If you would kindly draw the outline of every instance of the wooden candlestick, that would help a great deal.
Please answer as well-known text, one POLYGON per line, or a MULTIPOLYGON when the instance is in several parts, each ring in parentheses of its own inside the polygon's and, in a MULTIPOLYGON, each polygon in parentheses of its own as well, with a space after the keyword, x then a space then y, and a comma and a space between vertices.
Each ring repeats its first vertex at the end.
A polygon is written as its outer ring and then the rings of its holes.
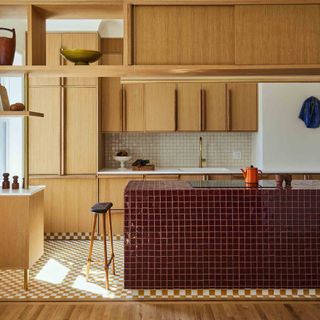
POLYGON ((19 189, 18 176, 13 176, 12 189, 15 190, 19 189))
POLYGON ((3 173, 3 176, 2 189, 10 189, 9 173, 3 173))

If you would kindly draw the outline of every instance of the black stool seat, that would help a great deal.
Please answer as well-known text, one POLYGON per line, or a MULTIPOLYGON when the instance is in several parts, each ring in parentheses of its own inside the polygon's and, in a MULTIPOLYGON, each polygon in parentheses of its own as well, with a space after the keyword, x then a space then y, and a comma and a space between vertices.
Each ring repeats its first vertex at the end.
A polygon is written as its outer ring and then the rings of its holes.
POLYGON ((112 208, 113 204, 110 202, 105 202, 103 203, 97 203, 93 206, 91 208, 91 212, 94 213, 105 213, 110 209, 112 208))

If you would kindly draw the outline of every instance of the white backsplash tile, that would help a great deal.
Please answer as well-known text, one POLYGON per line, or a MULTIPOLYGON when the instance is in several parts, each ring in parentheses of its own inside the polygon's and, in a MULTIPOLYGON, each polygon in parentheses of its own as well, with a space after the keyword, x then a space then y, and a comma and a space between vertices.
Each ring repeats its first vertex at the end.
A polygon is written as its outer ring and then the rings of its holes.
POLYGON ((199 162, 199 137, 203 136, 203 156, 206 160, 206 166, 215 167, 243 167, 251 164, 252 133, 104 133, 105 157, 105 167, 110 168, 115 168, 120 165, 111 158, 120 150, 126 150, 133 159, 126 165, 130 165, 135 159, 147 159, 158 167, 197 167, 199 162), (241 160, 235 160, 232 156, 233 151, 241 151, 241 160))

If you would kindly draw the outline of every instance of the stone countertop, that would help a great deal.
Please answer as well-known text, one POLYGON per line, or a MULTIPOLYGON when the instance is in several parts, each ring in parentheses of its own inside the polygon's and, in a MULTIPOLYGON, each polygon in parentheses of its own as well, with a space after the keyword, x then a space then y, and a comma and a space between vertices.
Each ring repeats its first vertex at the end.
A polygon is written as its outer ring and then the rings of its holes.
POLYGON ((21 188, 17 190, 8 189, 4 189, 0 188, 0 197, 3 196, 32 196, 32 195, 45 189, 45 187, 44 185, 40 185, 38 186, 30 186, 30 188, 28 189, 23 189, 21 188))
MULTIPOLYGON (((130 169, 103 168, 97 172, 97 175, 204 175, 227 174, 241 174, 240 168, 236 167, 216 167, 194 168, 188 168, 157 168, 151 171, 137 171, 130 169)), ((275 169, 268 169, 262 170, 264 174, 272 174, 279 173, 286 174, 284 173, 293 174, 320 174, 320 169, 317 173, 314 169, 313 171, 307 170, 284 170, 273 168, 275 169)))

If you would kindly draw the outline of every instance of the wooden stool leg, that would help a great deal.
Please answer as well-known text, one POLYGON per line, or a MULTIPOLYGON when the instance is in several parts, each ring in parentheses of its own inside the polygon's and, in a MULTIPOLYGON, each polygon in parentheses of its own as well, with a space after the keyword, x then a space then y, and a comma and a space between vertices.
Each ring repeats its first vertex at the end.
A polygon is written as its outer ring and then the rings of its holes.
POLYGON ((111 247, 111 253, 112 265, 113 275, 115 275, 115 259, 113 243, 112 223, 111 216, 111 209, 109 209, 108 216, 108 225, 109 235, 111 247))
POLYGON ((109 287, 109 283, 108 266, 107 251, 107 247, 106 230, 106 214, 103 214, 103 236, 104 254, 104 265, 106 276, 106 288, 108 291, 109 287))
POLYGON ((29 269, 24 269, 24 290, 28 291, 26 290, 28 290, 29 278, 29 269))
POLYGON ((91 236, 89 251, 87 262, 86 279, 88 280, 90 268, 93 248, 94 239, 95 237, 95 233, 97 218, 98 215, 96 214, 94 214, 93 224, 91 236))

